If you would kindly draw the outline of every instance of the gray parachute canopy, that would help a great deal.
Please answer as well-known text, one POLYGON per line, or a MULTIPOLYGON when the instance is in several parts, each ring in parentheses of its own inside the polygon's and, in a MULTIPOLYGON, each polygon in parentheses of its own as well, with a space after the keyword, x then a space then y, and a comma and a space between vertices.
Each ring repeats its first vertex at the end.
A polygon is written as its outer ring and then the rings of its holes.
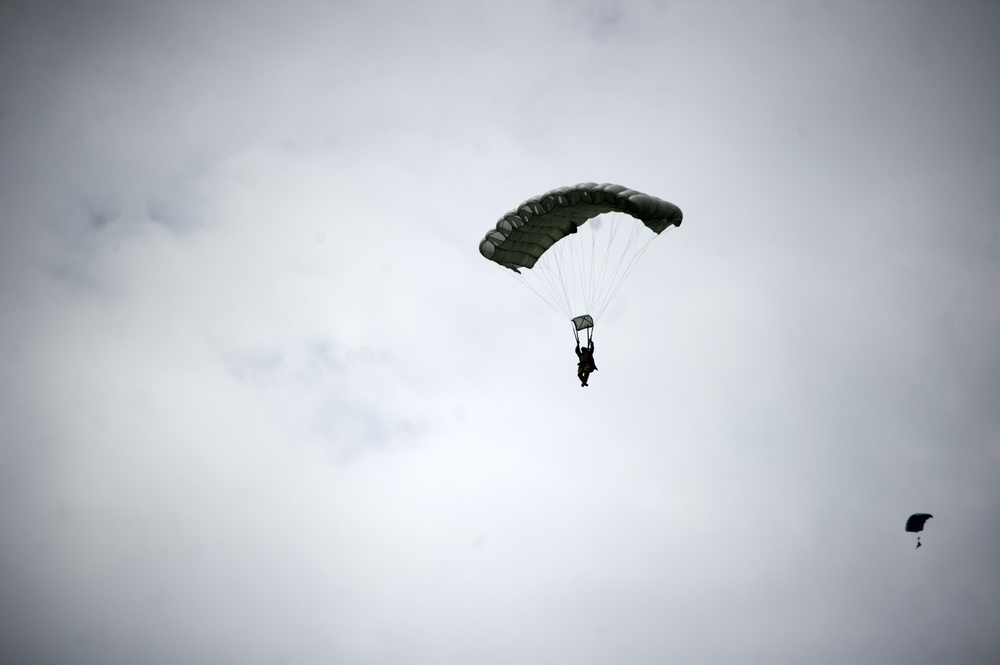
POLYGON ((678 207, 666 201, 614 184, 583 183, 570 187, 558 188, 526 201, 499 219, 495 229, 486 234, 480 245, 480 251, 484 257, 516 272, 523 268, 533 268, 541 256, 553 245, 570 234, 576 233, 580 226, 601 214, 612 212, 624 213, 639 220, 657 235, 671 226, 680 226, 684 215, 678 207))

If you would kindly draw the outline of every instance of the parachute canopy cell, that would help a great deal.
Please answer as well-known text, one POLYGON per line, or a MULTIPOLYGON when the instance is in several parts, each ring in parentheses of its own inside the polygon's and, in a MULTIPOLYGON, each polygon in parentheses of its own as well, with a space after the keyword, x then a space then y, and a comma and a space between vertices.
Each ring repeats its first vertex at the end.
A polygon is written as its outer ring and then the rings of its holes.
POLYGON ((905 528, 905 532, 920 532, 922 531, 927 520, 933 517, 931 514, 921 513, 910 515, 907 520, 905 528))
POLYGON ((578 228, 590 219, 609 212, 621 212, 639 220, 654 233, 659 234, 670 226, 680 226, 684 215, 678 207, 666 201, 614 184, 583 183, 570 187, 557 188, 526 201, 499 219, 494 230, 488 232, 480 244, 480 251, 484 257, 516 272, 523 268, 530 269, 552 245, 569 235, 576 233, 578 228))

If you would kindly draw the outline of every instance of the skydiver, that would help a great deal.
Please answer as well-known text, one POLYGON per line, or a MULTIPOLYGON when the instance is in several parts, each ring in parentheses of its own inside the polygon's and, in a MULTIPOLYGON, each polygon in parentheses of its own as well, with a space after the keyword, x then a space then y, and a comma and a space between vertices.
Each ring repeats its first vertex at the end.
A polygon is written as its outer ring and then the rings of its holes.
POLYGON ((920 535, 927 520, 933 518, 933 515, 926 513, 915 513, 908 518, 906 523, 905 530, 909 532, 917 533, 917 543, 916 548, 921 548, 920 535))
POLYGON ((592 338, 589 338, 587 347, 582 348, 582 350, 578 339, 576 346, 576 354, 578 357, 578 377, 581 381, 581 387, 588 387, 588 382, 589 374, 598 369, 595 364, 593 355, 594 351, 594 344, 592 338))

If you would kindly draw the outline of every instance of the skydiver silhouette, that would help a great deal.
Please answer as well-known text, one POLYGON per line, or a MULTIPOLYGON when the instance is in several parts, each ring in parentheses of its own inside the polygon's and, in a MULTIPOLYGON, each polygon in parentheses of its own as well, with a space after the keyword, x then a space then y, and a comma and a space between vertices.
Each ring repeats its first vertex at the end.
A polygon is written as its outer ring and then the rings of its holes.
POLYGON ((590 373, 597 370, 594 360, 594 344, 592 338, 590 338, 586 347, 581 347, 578 339, 575 350, 578 358, 578 377, 581 381, 581 387, 588 387, 588 380, 590 373))
POLYGON ((921 547, 920 536, 920 532, 922 531, 927 520, 933 518, 933 515, 926 513, 915 513, 908 518, 906 523, 905 530, 908 532, 912 532, 917 534, 917 544, 915 549, 921 547))

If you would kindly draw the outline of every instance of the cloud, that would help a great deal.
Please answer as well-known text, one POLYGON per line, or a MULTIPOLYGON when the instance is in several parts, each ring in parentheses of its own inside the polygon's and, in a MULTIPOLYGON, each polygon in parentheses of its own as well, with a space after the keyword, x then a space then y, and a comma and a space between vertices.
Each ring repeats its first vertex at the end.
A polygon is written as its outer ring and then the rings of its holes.
POLYGON ((3 5, 0 45, 0 524, 0 649, 23 661, 68 662, 470 662, 743 661, 801 662, 993 662, 996 651, 997 377, 997 265, 994 101, 990 52, 996 8, 795 5, 759 7, 701 3, 457 5, 302 2, 283 7, 98 3, 83 14, 57 4, 3 5), (477 242, 506 210, 538 192, 587 180, 620 182, 678 203, 686 222, 654 242, 598 327, 600 373, 581 391, 567 323, 476 252, 477 242), (918 552, 901 525, 917 509, 935 514, 918 552))

